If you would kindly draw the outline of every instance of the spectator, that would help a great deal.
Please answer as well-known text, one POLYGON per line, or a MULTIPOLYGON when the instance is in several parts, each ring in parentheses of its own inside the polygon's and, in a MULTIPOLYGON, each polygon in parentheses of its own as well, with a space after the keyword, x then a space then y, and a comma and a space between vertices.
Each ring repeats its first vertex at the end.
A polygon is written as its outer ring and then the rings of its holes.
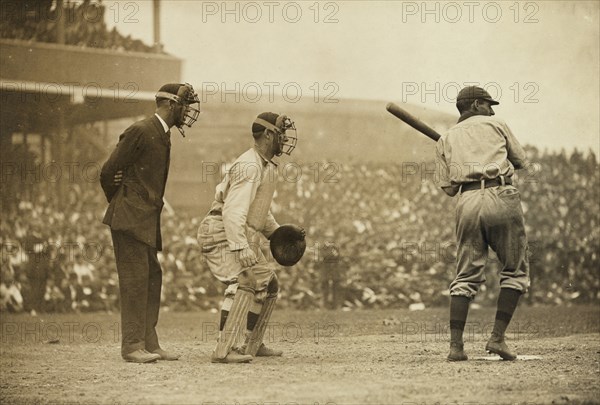
POLYGON ((105 22, 105 6, 101 3, 92 2, 88 0, 82 2, 64 3, 62 12, 58 10, 54 1, 50 0, 27 0, 19 4, 19 8, 13 12, 9 12, 0 22, 0 38, 27 40, 39 42, 58 42, 58 21, 60 17, 64 23, 65 39, 65 44, 86 47, 110 49, 119 51, 150 52, 162 51, 160 48, 156 49, 128 36, 124 37, 114 28, 109 32, 105 22))
MULTIPOLYGON (((339 165, 336 176, 325 182, 312 178, 314 164, 301 167, 302 178, 282 182, 275 200, 282 223, 298 223, 307 230, 308 251, 295 269, 280 270, 281 305, 296 308, 342 306, 346 309, 402 307, 418 304, 429 306, 445 305, 447 290, 454 268, 453 206, 439 210, 440 196, 431 179, 422 179, 421 174, 406 176, 402 164, 370 163, 339 165), (331 266, 322 267, 324 255, 319 250, 327 241, 339 251, 338 271, 330 272, 331 266)), ((2 310, 23 311, 39 310, 35 303, 42 285, 41 308, 48 288, 55 292, 54 310, 111 311, 118 308, 117 284, 108 232, 100 222, 104 203, 94 184, 77 184, 65 205, 59 207, 51 197, 39 193, 37 199, 23 199, 13 207, 3 207, 0 235, 2 246, 2 276, 0 288, 2 310), (14 300, 8 305, 8 291, 14 300), (55 291, 57 286, 64 298, 55 291)), ((600 230, 597 205, 600 180, 597 158, 594 153, 543 152, 531 147, 527 152, 534 165, 516 180, 522 196, 530 242, 532 288, 524 298, 531 304, 597 303, 600 298, 600 280, 596 271, 600 266, 600 230)), ((180 213, 165 218, 163 233, 164 250, 162 257, 164 273, 163 306, 178 310, 217 309, 222 293, 221 287, 213 282, 200 257, 195 238, 199 220, 180 213)), ((477 298, 477 303, 494 304, 498 291, 495 287, 497 260, 490 256, 486 275, 490 281, 477 298)))
POLYGON ((8 272, 2 276, 2 280, 0 283, 0 311, 8 310, 10 312, 21 312, 23 309, 23 298, 21 294, 20 289, 18 284, 14 282, 14 275, 8 272))
POLYGON ((94 268, 92 264, 83 260, 83 255, 79 253, 75 255, 75 262, 73 266, 73 272, 77 275, 77 279, 79 284, 83 284, 83 280, 86 276, 90 281, 94 281, 94 268))

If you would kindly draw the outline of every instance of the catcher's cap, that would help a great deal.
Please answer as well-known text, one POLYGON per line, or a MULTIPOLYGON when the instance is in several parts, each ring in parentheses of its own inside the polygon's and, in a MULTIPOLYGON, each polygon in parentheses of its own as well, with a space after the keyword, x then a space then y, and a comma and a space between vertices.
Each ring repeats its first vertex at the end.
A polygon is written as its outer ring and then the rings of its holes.
POLYGON ((273 232, 270 238, 270 246, 271 252, 275 260, 280 264, 284 266, 293 266, 301 259, 306 249, 306 242, 303 229, 295 225, 287 224, 288 225, 283 225, 273 232))
POLYGON ((485 89, 475 86, 469 86, 464 88, 458 93, 457 98, 457 102, 464 100, 473 100, 480 99, 488 101, 492 105, 497 105, 500 103, 493 99, 489 93, 485 89))
POLYGON ((276 127, 277 119, 280 115, 272 112, 266 112, 259 114, 252 125, 252 133, 259 133, 267 129, 273 130, 273 131, 277 132, 280 130, 276 127))

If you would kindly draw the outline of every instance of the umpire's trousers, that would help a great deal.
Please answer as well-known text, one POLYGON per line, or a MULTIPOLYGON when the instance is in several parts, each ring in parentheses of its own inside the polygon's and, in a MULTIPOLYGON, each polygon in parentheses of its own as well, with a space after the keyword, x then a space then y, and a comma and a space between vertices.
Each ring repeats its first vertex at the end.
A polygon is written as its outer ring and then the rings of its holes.
POLYGON ((156 331, 159 312, 162 282, 162 271, 157 256, 157 249, 143 243, 120 231, 112 231, 112 236, 119 280, 120 298, 121 307, 122 355, 127 354, 140 349, 144 349, 152 352, 160 348, 156 331))

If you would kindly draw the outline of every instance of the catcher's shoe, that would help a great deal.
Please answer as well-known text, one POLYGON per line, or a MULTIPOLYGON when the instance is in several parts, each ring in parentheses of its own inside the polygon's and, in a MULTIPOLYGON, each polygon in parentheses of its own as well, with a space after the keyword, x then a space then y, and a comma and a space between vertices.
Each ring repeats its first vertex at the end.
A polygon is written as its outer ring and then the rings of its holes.
POLYGON ((264 345, 264 342, 259 348, 256 354, 257 357, 276 357, 281 356, 283 355, 283 351, 269 348, 264 345))
POLYGON ((492 334, 486 345, 485 350, 490 353, 499 355, 503 360, 511 361, 516 360, 517 356, 510 352, 510 351, 503 338, 505 337, 492 334))
POLYGON ((233 350, 228 353, 226 357, 222 358, 217 358, 215 352, 212 353, 211 360, 212 363, 248 363, 254 358, 250 355, 241 354, 237 351, 233 350))
POLYGON ((450 352, 447 358, 448 361, 464 361, 468 360, 468 357, 464 351, 464 347, 463 343, 452 343, 451 341, 450 346, 450 352))
MULTIPOLYGON (((283 355, 283 351, 269 348, 264 345, 264 343, 262 343, 258 349, 256 355, 256 357, 278 357, 283 355)), ((245 344, 239 349, 240 353, 246 353, 247 351, 247 344, 245 344)))

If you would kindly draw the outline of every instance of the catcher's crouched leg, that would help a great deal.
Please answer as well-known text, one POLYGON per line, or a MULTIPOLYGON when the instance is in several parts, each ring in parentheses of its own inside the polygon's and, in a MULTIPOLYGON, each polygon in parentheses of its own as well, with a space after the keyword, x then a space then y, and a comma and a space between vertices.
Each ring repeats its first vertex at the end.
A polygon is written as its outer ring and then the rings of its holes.
POLYGON ((251 356, 237 353, 236 351, 232 351, 233 346, 245 329, 247 316, 249 308, 254 299, 255 291, 255 278, 251 271, 245 271, 239 275, 238 280, 239 284, 232 304, 222 330, 214 353, 211 359, 212 362, 229 363, 249 362, 252 358, 251 356))
POLYGON ((263 345, 263 338, 277 299, 279 288, 278 279, 274 273, 273 276, 267 287, 266 294, 256 325, 249 336, 246 348, 245 353, 254 356, 280 356, 284 353, 278 350, 270 349, 263 345))

